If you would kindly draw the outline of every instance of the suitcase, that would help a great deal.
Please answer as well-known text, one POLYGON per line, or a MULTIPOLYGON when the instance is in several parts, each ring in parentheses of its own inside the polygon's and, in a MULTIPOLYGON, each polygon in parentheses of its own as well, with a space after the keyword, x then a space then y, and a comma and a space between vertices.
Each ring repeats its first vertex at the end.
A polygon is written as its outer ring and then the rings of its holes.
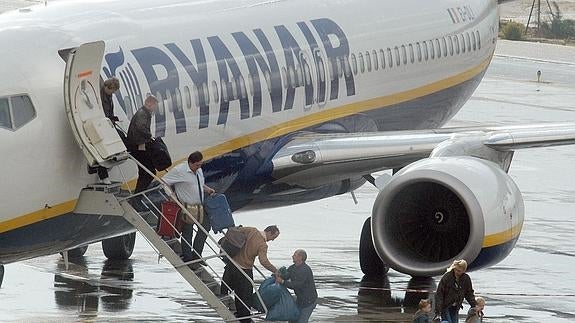
POLYGON ((170 201, 166 201, 161 204, 161 207, 163 216, 159 220, 157 231, 158 235, 165 237, 172 238, 178 237, 177 231, 181 232, 182 225, 182 221, 178 216, 180 209, 179 205, 177 203, 170 201))
POLYGON ((222 230, 226 228, 234 227, 235 225, 231 209, 224 194, 214 194, 207 197, 204 202, 204 211, 210 219, 211 226, 214 233, 223 232, 222 230))

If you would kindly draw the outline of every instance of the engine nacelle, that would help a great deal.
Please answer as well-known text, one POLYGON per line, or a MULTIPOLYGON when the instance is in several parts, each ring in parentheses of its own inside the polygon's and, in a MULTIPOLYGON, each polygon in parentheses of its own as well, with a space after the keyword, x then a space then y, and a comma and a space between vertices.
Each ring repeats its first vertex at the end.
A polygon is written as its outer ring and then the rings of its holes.
POLYGON ((432 276, 442 274, 455 258, 468 260, 470 270, 495 264, 506 257, 514 247, 522 227, 524 216, 524 205, 520 191, 510 176, 494 163, 473 157, 462 157, 440 157, 423 159, 407 166, 395 175, 379 194, 375 202, 372 213, 372 233, 375 249, 382 260, 395 270, 414 276, 432 276))

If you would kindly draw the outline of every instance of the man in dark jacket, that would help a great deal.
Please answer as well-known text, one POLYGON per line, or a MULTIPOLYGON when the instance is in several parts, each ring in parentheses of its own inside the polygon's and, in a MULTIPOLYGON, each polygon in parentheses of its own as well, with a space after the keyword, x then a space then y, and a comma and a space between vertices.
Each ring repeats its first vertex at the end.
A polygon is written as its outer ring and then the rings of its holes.
POLYGON ((296 321, 291 321, 289 322, 307 323, 311 315, 317 304, 317 300, 318 296, 312 271, 310 267, 305 262, 307 259, 307 253, 302 249, 297 249, 292 256, 293 263, 295 263, 288 268, 288 279, 285 280, 278 276, 276 278, 276 282, 283 284, 288 288, 293 289, 296 296, 296 303, 300 312, 300 318, 296 321))
POLYGON ((447 321, 451 323, 455 323, 459 322, 458 319, 459 311, 462 306, 464 298, 467 300, 471 307, 475 307, 476 303, 471 280, 469 276, 465 272, 467 269, 467 262, 464 260, 455 260, 441 279, 438 285, 435 297, 435 310, 436 316, 440 315, 443 321, 447 321))
MULTIPOLYGON (((148 149, 147 144, 151 143, 153 140, 151 133, 151 122, 152 114, 157 107, 158 101, 155 96, 148 96, 145 101, 143 106, 133 116, 130 123, 127 136, 128 148, 134 158, 135 158, 145 167, 151 172, 155 174, 156 170, 153 165, 153 163, 150 150, 148 149)), ((153 180, 153 177, 140 167, 138 169, 138 179, 135 191, 137 193, 145 190, 153 180)))

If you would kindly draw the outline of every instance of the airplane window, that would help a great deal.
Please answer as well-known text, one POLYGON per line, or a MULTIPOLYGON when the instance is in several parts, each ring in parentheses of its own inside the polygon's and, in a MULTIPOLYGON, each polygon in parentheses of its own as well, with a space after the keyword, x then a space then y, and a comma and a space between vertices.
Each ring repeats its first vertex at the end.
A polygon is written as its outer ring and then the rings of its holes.
POLYGON ((12 122, 10 112, 8 99, 6 98, 0 98, 0 127, 3 128, 12 129, 12 122))
POLYGON ((423 50, 425 61, 428 61, 429 57, 428 49, 428 45, 426 41, 423 41, 423 50))
POLYGON ((477 50, 477 46, 475 34, 474 32, 471 32, 471 41, 473 48, 474 51, 477 50))
POLYGON ((442 57, 442 52, 441 45, 439 39, 435 39, 435 44, 436 56, 438 59, 442 57))
POLYGON ((476 35, 477 43, 478 50, 482 49, 481 48, 481 43, 480 32, 478 31, 476 31, 476 35))
POLYGON ((243 75, 240 75, 238 81, 240 96, 240 98, 247 98, 246 88, 245 83, 245 79, 244 81, 243 75))
POLYGON ((220 99, 219 97, 218 86, 216 82, 217 81, 212 81, 212 85, 213 99, 215 103, 218 103, 220 99))
POLYGON ((191 109, 192 104, 191 100, 191 96, 190 89, 188 86, 184 86, 184 92, 186 104, 186 108, 189 109, 191 109))
POLYGON ((447 49, 447 42, 445 38, 446 37, 442 37, 442 48, 443 56, 446 57, 448 56, 447 49))
POLYGON ((296 86, 300 86, 304 84, 304 78, 302 70, 302 64, 300 63, 297 67, 295 73, 296 71, 296 76, 297 76, 296 80, 297 80, 296 86))
POLYGON ((465 36, 467 47, 468 52, 472 51, 471 50, 471 44, 470 37, 468 32, 466 32, 465 36))
POLYGON ((348 62, 347 64, 345 58, 342 58, 342 62, 345 76, 347 77, 351 76, 351 67, 348 62))
POLYGON ((462 33, 460 36, 460 42, 462 53, 465 53, 466 52, 466 48, 465 43, 464 36, 462 33))
MULTIPOLYGON (((338 77, 339 78, 343 77, 343 73, 344 71, 343 66, 345 65, 344 63, 344 59, 341 57, 340 57, 336 60, 337 64, 336 66, 338 77)), ((322 61, 323 63, 323 60, 322 61)), ((323 64, 322 65, 323 67, 323 64)))
POLYGON ((435 50, 434 46, 433 41, 429 40, 428 42, 430 51, 430 57, 431 59, 435 59, 435 50))
POLYGON ((199 107, 199 92, 198 87, 194 84, 191 89, 195 107, 199 107))
POLYGON ((311 86, 311 72, 308 64, 304 64, 303 67, 304 70, 305 84, 309 86, 310 84, 311 86))
POLYGON ((353 74, 356 75, 357 75, 358 71, 357 64, 357 60, 355 54, 351 54, 351 58, 352 64, 353 74))
POLYGON ((375 50, 372 51, 372 56, 373 60, 374 70, 379 70, 379 64, 377 56, 377 51, 375 50))
POLYGON ((413 64, 415 61, 415 56, 414 51, 413 44, 409 44, 410 61, 413 64))
POLYGON ((163 97, 161 93, 159 92, 157 92, 156 97, 158 101, 158 106, 157 111, 160 115, 164 115, 165 113, 165 105, 163 97))
MULTIPOLYGON (((208 84, 207 83, 203 83, 202 85, 202 89, 206 102, 204 103, 209 104, 210 104, 210 100, 208 84)), ((217 91, 217 86, 216 89, 217 91)))
POLYGON ((387 48, 388 56, 388 63, 390 64, 388 64, 391 69, 393 66, 393 59, 392 50, 389 48, 387 48))
POLYGON ((396 47, 394 49, 396 60, 396 66, 400 66, 401 64, 401 59, 399 49, 396 45, 396 47))
POLYGON ((401 45, 401 53, 403 60, 403 64, 406 65, 407 65, 408 60, 407 56, 407 52, 406 47, 405 45, 401 45))
MULTIPOLYGON (((321 82, 324 82, 325 80, 325 68, 323 60, 321 57, 318 57, 317 60, 318 75, 321 82)), ((329 69, 330 70, 332 70, 332 65, 331 61, 328 61, 329 69)), ((332 79, 334 79, 338 72, 340 71, 335 71, 336 74, 332 74, 332 79)), ((339 64, 338 65, 336 68, 336 70, 339 66, 339 64)), ((339 62, 339 60, 338 59, 337 62, 338 64, 339 62)))
POLYGON ((453 41, 455 48, 455 52, 458 56, 460 53, 460 45, 458 40, 458 36, 457 35, 453 37, 453 41))
MULTIPOLYGON (((239 83, 237 79, 233 78, 232 79, 230 83, 231 87, 230 100, 235 100, 239 98, 239 91, 240 93, 239 87, 239 83)), ((269 90, 269 87, 268 88, 269 90)))
POLYGON ((175 100, 173 100, 172 96, 170 91, 166 91, 166 93, 165 104, 169 112, 173 112, 175 109, 175 100))
POLYGON ((417 54, 417 59, 419 63, 420 61, 421 63, 422 59, 421 45, 418 41, 416 44, 417 54))
POLYGON ((367 72, 371 72, 372 68, 371 56, 370 55, 369 51, 366 51, 365 56, 366 64, 367 68, 367 72))
POLYGON ((454 51, 453 42, 452 36, 448 36, 448 44, 450 56, 453 56, 454 55, 454 51))
POLYGON ((385 60, 385 54, 383 49, 380 49, 379 52, 380 56, 381 66, 382 70, 385 69, 386 65, 385 60))
POLYGON ((365 71, 365 63, 364 58, 362 53, 359 53, 358 56, 360 71, 362 73, 366 72, 365 71))
POLYGON ((30 99, 27 95, 22 95, 20 96, 14 96, 10 98, 11 104, 11 108, 13 124, 14 130, 19 128, 30 121, 36 116, 36 112, 32 103, 30 99))
MULTIPOLYGON (((288 77, 285 66, 284 68, 283 66, 281 70, 282 84, 284 85, 284 89, 287 88, 288 84, 288 77)), ((253 96, 253 78, 250 73, 250 75, 248 75, 248 82, 250 94, 250 96, 253 96)))
POLYGON ((221 95, 221 99, 223 102, 227 102, 231 100, 231 93, 228 92, 228 85, 229 83, 224 81, 222 78, 220 81, 221 95))
POLYGON ((271 92, 271 75, 269 71, 266 71, 264 74, 264 76, 268 90, 268 92, 271 92))
POLYGON ((179 88, 176 88, 175 91, 175 107, 178 111, 182 111, 183 109, 183 104, 182 99, 181 92, 179 88))

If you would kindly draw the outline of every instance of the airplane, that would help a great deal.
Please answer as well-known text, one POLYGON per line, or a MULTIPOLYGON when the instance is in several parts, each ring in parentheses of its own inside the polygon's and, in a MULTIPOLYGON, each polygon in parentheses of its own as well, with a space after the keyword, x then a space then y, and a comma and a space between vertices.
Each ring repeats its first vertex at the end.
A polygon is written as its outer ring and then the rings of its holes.
POLYGON ((292 205, 349 193, 370 181, 380 191, 360 236, 360 265, 365 274, 385 274, 389 268, 417 277, 441 275, 454 259, 468 259, 471 271, 493 265, 508 256, 518 239, 524 222, 524 206, 520 190, 508 174, 515 149, 574 144, 575 123, 477 127, 441 128, 457 113, 477 88, 494 54, 498 33, 498 2, 494 0, 316 1, 235 0, 231 1, 148 0, 128 1, 54 1, 0 14, 0 69, 3 80, 0 84, 0 136, 2 180, 0 184, 0 265, 70 250, 83 254, 89 244, 102 241, 104 252, 110 258, 129 258, 134 247, 135 229, 121 218, 107 215, 88 216, 74 211, 81 189, 99 180, 87 171, 87 165, 108 167, 112 178, 136 179, 136 165, 125 161, 128 152, 100 107, 99 81, 114 75, 121 80, 121 89, 114 95, 115 112, 123 129, 149 93, 160 99, 152 124, 153 136, 164 138, 175 163, 183 162, 191 151, 201 150, 207 160, 203 167, 208 186, 225 193, 234 211, 292 205), (371 176, 381 170, 394 170, 391 178, 371 176))

